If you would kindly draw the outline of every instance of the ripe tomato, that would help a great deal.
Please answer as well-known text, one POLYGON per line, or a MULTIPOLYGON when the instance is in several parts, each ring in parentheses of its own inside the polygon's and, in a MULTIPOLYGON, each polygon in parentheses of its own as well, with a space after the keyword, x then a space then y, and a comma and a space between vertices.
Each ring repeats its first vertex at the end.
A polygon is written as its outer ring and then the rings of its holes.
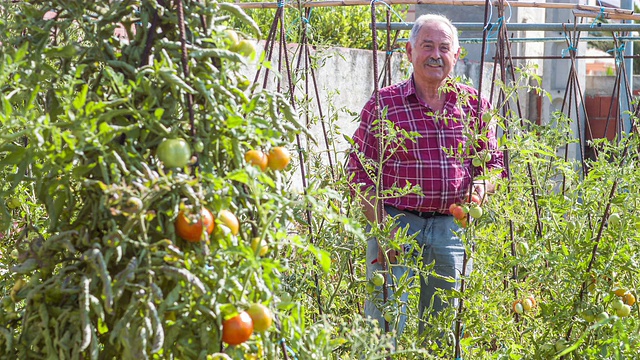
POLYGON ((455 219, 456 218, 458 220, 464 219, 466 218, 466 214, 463 207, 458 205, 455 205, 457 206, 453 208, 451 212, 455 219))
POLYGON ((476 205, 481 205, 482 201, 482 200, 477 194, 473 193, 468 201, 468 202, 472 202, 478 204, 476 205))
POLYGON ((227 210, 221 210, 219 214, 218 215, 218 220, 223 224, 228 227, 233 235, 237 235, 239 232, 239 222, 237 218, 231 211, 227 210))
POLYGON ((286 168, 290 161, 291 157, 288 151, 285 147, 275 147, 271 149, 268 155, 268 165, 270 169, 275 170, 282 170, 286 168))
POLYGON ((627 292, 627 290, 623 287, 622 287, 618 284, 614 284, 613 289, 614 294, 619 297, 620 297, 624 296, 627 292))
POLYGON ((250 150, 245 153, 244 157, 246 162, 252 165, 257 166, 263 171, 267 169, 268 163, 268 158, 266 154, 259 150, 250 150))
POLYGON ((259 237, 254 237, 251 242, 251 247, 256 255, 263 256, 267 253, 269 248, 267 244, 259 237))
POLYGON ((191 150, 188 143, 183 138, 176 138, 174 139, 165 139, 158 147, 156 153, 159 159, 166 167, 173 168, 180 168, 186 166, 191 159, 191 150))
POLYGON ((459 206, 457 203, 452 203, 449 207, 449 211, 452 215, 453 213, 455 208, 459 206))
POLYGON ((223 321, 222 327, 222 340, 229 345, 238 345, 248 340, 252 334, 254 327, 252 318, 248 313, 244 311, 229 319, 223 321))
POLYGON ((271 326, 273 321, 273 314, 270 309, 266 306, 262 304, 258 303, 253 303, 246 311, 252 319, 253 323, 253 327, 254 331, 261 332, 268 330, 271 326))
POLYGON ((635 296, 631 293, 626 293, 623 297, 623 299, 624 303, 630 306, 632 306, 635 304, 636 300, 635 296))
POLYGON ((214 229, 214 219, 212 213, 207 209, 203 207, 197 220, 189 218, 182 209, 174 223, 176 234, 183 239, 190 242, 198 242, 202 239, 203 233, 206 229, 207 234, 211 234, 214 229))

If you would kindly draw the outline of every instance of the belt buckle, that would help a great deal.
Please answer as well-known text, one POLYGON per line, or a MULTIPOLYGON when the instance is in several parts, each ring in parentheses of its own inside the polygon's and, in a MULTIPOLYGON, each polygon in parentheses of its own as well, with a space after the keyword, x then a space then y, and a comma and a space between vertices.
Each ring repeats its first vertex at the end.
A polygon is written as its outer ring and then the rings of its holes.
POLYGON ((418 212, 418 215, 421 217, 426 219, 431 218, 435 216, 435 212, 418 212))

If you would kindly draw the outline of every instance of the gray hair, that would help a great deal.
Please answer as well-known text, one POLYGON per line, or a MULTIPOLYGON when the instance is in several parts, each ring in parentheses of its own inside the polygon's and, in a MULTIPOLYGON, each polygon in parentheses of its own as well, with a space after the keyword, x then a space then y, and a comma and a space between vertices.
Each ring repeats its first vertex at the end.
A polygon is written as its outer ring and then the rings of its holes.
POLYGON ((415 21, 410 33, 409 40, 412 46, 416 45, 417 38, 420 31, 423 25, 431 23, 439 22, 449 27, 451 31, 453 43, 452 46, 452 51, 457 52, 459 48, 459 42, 457 29, 448 18, 442 15, 434 14, 425 14, 418 17, 415 21))

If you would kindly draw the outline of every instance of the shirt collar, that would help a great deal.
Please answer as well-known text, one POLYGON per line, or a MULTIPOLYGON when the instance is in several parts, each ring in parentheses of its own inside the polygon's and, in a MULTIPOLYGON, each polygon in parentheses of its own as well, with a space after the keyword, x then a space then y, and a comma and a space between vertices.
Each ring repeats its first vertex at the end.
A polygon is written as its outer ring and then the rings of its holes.
MULTIPOLYGON (((405 98, 412 95, 416 95, 416 89, 414 75, 412 74, 410 79, 406 81, 405 85, 403 88, 403 94, 405 98)), ((452 79, 449 75, 446 80, 448 86, 453 86, 456 90, 460 91, 459 84, 456 82, 452 81, 452 79)), ((447 102, 451 100, 451 95, 455 96, 456 92, 449 91, 446 95, 447 102)))

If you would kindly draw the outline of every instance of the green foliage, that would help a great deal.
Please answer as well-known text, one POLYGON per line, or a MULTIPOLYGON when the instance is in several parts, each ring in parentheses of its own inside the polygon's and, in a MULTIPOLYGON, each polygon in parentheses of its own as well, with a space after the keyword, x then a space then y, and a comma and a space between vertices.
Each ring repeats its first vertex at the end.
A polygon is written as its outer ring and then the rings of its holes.
MULTIPOLYGON (((290 308, 280 276, 290 270, 278 255, 292 250, 316 260, 327 271, 331 265, 327 252, 288 232, 301 209, 315 208, 314 203, 287 190, 288 174, 261 171, 244 163, 245 150, 289 144, 301 129, 296 113, 282 94, 250 87, 241 70, 253 57, 229 41, 228 26, 217 19, 230 16, 257 30, 253 21, 234 5, 209 3, 184 8, 185 32, 181 34, 176 3, 162 5, 153 1, 108 3, 51 1, 46 4, 19 3, 2 5, 1 12, 7 16, 0 29, 4 35, 0 60, 0 171, 3 181, 0 190, 0 222, 3 234, 2 257, 2 297, 0 358, 119 358, 196 359, 224 351, 236 358, 246 353, 274 358, 288 340, 302 353, 328 353, 333 347, 323 324, 306 326, 305 310, 290 308), (264 302, 276 311, 279 326, 241 346, 228 348, 221 342, 221 323, 253 302, 264 302), (240 218, 242 231, 236 238, 219 222, 212 234, 199 243, 189 243, 176 236, 175 222, 179 211, 204 207, 216 213, 228 208, 240 218), (182 168, 167 168, 156 158, 156 148, 166 138, 184 138, 195 151, 194 163, 182 168), (249 246, 255 236, 266 242, 270 250, 264 257, 249 246), (126 29, 128 41, 112 36, 119 23, 126 29), (49 9, 58 9, 55 19, 42 18, 49 9), (301 339, 317 338, 318 344, 301 339)), ((333 221, 343 219, 336 212, 333 221)))
MULTIPOLYGON (((372 49, 371 10, 370 6, 337 6, 300 8, 292 3, 285 3, 284 22, 287 43, 300 43, 306 35, 307 41, 312 44, 322 46, 336 46, 363 49, 372 49)), ((247 14, 254 18, 265 36, 269 34, 277 9, 247 9, 247 14)), ((392 21, 401 22, 405 18, 401 18, 406 12, 409 6, 403 5, 384 6, 381 2, 376 8, 377 22, 384 22, 388 11, 390 11, 392 21)), ((379 32, 379 48, 386 48, 386 39, 381 36, 387 32, 379 32)), ((238 22, 233 23, 234 28, 245 29, 247 28, 238 22)), ((241 0, 240 3, 257 3, 251 0, 241 0)))
MULTIPOLYGON (((441 296, 464 300, 462 313, 447 308, 419 337, 417 306, 418 283, 396 278, 398 287, 409 292, 408 328, 396 339, 362 316, 362 302, 368 295, 364 259, 367 237, 377 235, 385 246, 397 247, 412 240, 402 230, 391 238, 392 222, 369 231, 339 160, 342 154, 334 140, 343 136, 337 118, 342 109, 330 108, 326 119, 314 118, 302 127, 287 95, 251 86, 243 66, 257 58, 243 55, 227 29, 240 28, 244 38, 266 36, 269 10, 251 10, 252 20, 235 6, 207 1, 185 7, 188 77, 184 74, 181 38, 175 4, 164 6, 154 1, 109 3, 49 1, 45 4, 22 2, 0 4, 0 175, 3 181, 0 187, 0 359, 60 358, 153 359, 274 358, 322 359, 453 358, 453 345, 459 340, 464 358, 581 359, 633 358, 640 350, 638 304, 631 305, 631 316, 616 316, 614 289, 621 288, 637 296, 639 206, 638 141, 635 134, 615 142, 597 141, 598 159, 583 163, 565 158, 566 146, 576 143, 570 129, 571 119, 557 112, 546 126, 536 126, 508 111, 491 114, 506 134, 500 145, 508 151, 510 176, 483 207, 484 215, 461 233, 475 264, 462 293, 449 291, 441 296), (222 223, 203 242, 189 243, 175 235, 175 223, 179 210, 204 206, 215 214, 228 208, 240 218, 240 234, 234 237, 222 223), (255 302, 266 303, 276 316, 275 326, 241 345, 229 347, 221 342, 222 321, 255 302), (305 163, 308 183, 297 191, 292 172, 263 172, 243 161, 247 149, 268 149, 279 144, 300 151, 291 171, 305 163), (184 138, 191 146, 198 162, 179 169, 165 168, 156 155, 157 146, 166 138, 184 138), (327 149, 299 148, 290 145, 319 121, 327 121, 327 149), (511 303, 531 295, 537 300, 537 307, 516 316, 511 303), (265 256, 249 245, 255 237, 269 244, 265 256), (112 36, 120 22, 128 32, 129 42, 112 36), (457 340, 453 325, 459 319, 464 326, 464 336, 457 340), (60 9, 56 20, 42 20, 49 9, 60 9), (592 317, 605 311, 611 317, 598 323, 592 317)), ((319 23, 348 34, 346 23, 364 27, 339 41, 371 46, 356 35, 370 34, 368 7, 315 8, 308 17, 310 23, 327 14, 319 23)), ((531 91, 529 69, 515 69, 521 80, 509 85, 495 82, 505 94, 501 109, 523 90, 531 91)), ((388 131, 388 150, 398 151, 416 135, 400 131, 381 121, 388 131)), ((398 300, 380 304, 396 325, 398 300)), ((389 197, 420 190, 404 184, 382 195, 389 197)), ((331 43, 332 36, 315 27, 314 41, 331 43)), ((407 255, 399 260, 424 275, 433 269, 414 265, 407 255)), ((300 12, 288 6, 289 23, 301 23, 300 12)), ((300 39, 297 29, 290 31, 291 40, 300 39)), ((374 178, 381 164, 370 164, 374 178)))

